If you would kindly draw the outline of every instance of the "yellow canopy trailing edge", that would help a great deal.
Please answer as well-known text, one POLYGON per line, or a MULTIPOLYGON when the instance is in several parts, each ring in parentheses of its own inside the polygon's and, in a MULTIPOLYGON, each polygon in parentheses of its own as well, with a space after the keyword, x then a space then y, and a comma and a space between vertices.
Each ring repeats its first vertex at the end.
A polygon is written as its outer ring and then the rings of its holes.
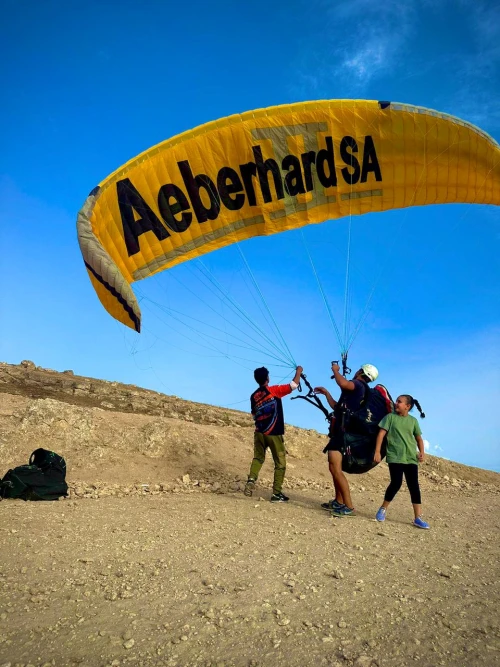
POLYGON ((456 203, 500 204, 500 146, 479 128, 454 117, 424 108, 397 103, 357 100, 329 100, 272 107, 217 120, 158 144, 121 167, 91 192, 77 218, 77 233, 85 264, 98 297, 108 312, 123 324, 140 331, 141 313, 130 283, 175 265, 253 236, 264 236, 345 216, 427 204, 456 203))

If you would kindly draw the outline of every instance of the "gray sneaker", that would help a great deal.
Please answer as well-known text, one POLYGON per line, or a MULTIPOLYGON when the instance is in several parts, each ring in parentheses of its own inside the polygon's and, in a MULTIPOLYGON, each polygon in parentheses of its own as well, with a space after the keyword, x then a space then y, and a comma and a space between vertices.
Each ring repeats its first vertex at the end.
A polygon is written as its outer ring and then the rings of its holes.
POLYGON ((255 488, 256 482, 253 478, 249 478, 245 486, 244 491, 244 495, 250 497, 251 497, 255 488))

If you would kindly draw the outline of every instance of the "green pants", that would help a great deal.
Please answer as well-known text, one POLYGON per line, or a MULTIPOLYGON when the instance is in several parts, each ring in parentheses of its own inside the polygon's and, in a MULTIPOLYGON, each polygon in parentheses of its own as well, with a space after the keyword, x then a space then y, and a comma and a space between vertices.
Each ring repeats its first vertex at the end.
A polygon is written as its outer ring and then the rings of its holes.
POLYGON ((257 480, 259 473, 264 462, 267 448, 269 448, 272 454, 275 468, 274 473, 273 494, 277 494, 281 493, 284 478, 286 469, 286 452, 284 442, 284 437, 281 435, 264 435, 260 433, 254 433, 254 457, 251 466, 249 476, 250 479, 257 480))

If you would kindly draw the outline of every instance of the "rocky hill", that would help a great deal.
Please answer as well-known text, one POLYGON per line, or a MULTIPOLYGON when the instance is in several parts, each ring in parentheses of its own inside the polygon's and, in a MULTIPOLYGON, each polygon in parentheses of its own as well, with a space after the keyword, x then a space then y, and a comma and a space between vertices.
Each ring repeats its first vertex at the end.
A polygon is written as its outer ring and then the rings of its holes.
MULTIPOLYGON (((252 453, 253 422, 249 413, 191 402, 135 386, 77 376, 70 370, 59 372, 37 366, 32 361, 24 361, 19 365, 0 364, 0 456, 5 468, 25 463, 35 445, 55 450, 67 459, 69 483, 74 493, 109 494, 168 491, 194 485, 203 490, 238 490, 246 476, 252 453)), ((289 457, 287 480, 288 487, 330 488, 331 482, 322 453, 326 436, 315 431, 288 426, 286 440, 289 457)), ((428 455, 421 473, 430 483, 460 489, 470 489, 479 484, 500 489, 500 475, 428 455)), ((355 485, 370 487, 386 479, 387 474, 382 466, 368 474, 353 480, 355 485)), ((263 486, 270 482, 264 475, 263 486)))

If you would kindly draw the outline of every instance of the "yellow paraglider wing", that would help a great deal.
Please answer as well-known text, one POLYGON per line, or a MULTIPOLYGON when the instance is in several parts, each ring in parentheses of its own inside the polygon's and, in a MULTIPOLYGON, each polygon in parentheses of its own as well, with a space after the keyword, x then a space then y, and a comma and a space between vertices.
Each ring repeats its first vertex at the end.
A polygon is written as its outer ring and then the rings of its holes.
POLYGON ((389 102, 334 100, 279 106, 246 113, 211 122, 159 144, 124 165, 92 191, 78 215, 77 227, 80 246, 93 286, 106 310, 121 322, 140 331, 141 313, 130 284, 167 268, 241 240, 276 233, 339 217, 413 206, 444 203, 500 204, 500 146, 488 135, 472 125, 451 116, 423 108, 389 102))

